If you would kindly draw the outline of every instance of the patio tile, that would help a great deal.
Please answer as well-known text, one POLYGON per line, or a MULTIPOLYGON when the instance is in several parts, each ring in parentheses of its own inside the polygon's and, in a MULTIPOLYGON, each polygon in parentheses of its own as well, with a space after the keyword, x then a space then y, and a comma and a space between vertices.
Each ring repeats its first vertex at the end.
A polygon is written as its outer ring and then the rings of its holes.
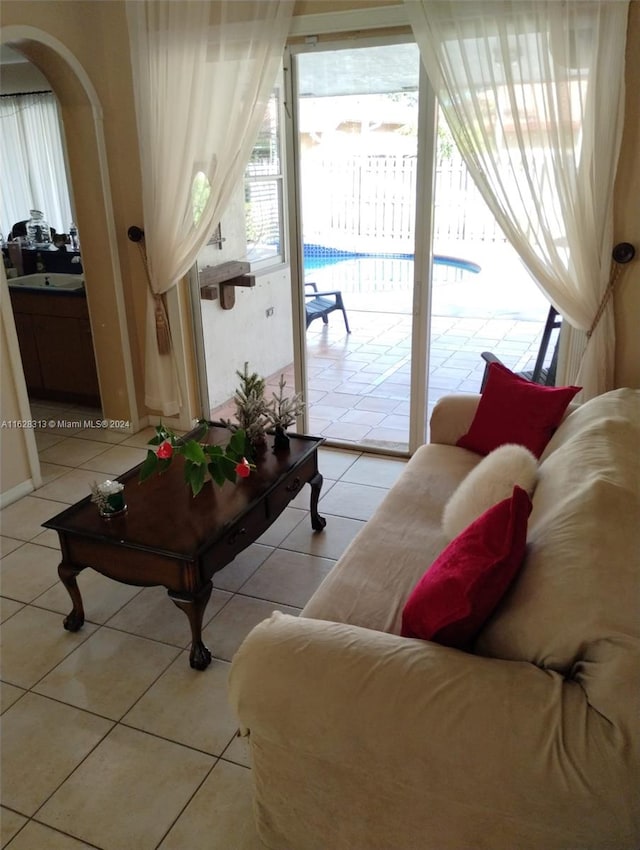
POLYGON ((314 415, 331 421, 339 420, 350 406, 351 405, 341 406, 332 406, 322 403, 314 406, 314 415))
POLYGON ((359 395, 361 395, 367 392, 369 387, 374 386, 372 375, 364 373, 358 373, 339 385, 335 387, 336 392, 345 394, 352 393, 359 395))
POLYGON ((341 408, 343 413, 345 409, 350 409, 355 406, 361 400, 361 396, 358 394, 353 394, 333 392, 334 393, 327 393, 322 400, 322 404, 313 406, 315 410, 322 409, 327 406, 332 406, 336 408, 341 408))
POLYGON ((342 422, 365 425, 371 427, 378 425, 385 417, 385 413, 374 412, 355 409, 345 411, 343 415, 339 418, 339 422, 342 422))
POLYGON ((367 437, 367 443, 384 449, 406 451, 408 446, 408 431, 388 428, 379 425, 377 428, 373 429, 367 437))
POLYGON ((385 417, 382 422, 379 422, 378 429, 392 429, 397 430, 404 435, 404 440, 408 440, 409 428, 409 417, 397 414, 393 414, 385 417))
POLYGON ((387 413, 394 412, 398 404, 397 400, 379 397, 364 396, 355 406, 358 410, 387 413))
POLYGON ((340 421, 335 421, 323 430, 323 435, 338 440, 344 440, 357 442, 363 439, 370 431, 370 427, 367 425, 354 424, 340 421))

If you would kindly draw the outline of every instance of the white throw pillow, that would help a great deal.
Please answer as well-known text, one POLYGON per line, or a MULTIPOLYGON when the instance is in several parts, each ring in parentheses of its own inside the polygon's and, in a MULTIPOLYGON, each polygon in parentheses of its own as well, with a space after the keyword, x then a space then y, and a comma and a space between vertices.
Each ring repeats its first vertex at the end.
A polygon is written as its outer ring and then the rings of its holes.
POLYGON ((464 479, 450 498, 444 509, 442 523, 444 533, 452 540, 490 507, 511 496, 515 485, 521 486, 531 497, 536 483, 538 465, 538 461, 534 454, 523 446, 514 444, 505 444, 490 452, 464 479))

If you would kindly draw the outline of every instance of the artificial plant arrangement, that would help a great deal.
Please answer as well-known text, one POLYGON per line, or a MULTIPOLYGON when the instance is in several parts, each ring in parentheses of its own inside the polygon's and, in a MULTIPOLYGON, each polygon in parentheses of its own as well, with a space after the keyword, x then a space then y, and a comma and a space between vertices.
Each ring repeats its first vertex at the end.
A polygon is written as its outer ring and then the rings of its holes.
POLYGON ((273 393, 270 402, 265 399, 265 380, 256 373, 249 373, 248 362, 244 363, 244 372, 236 372, 241 382, 234 396, 237 422, 222 419, 222 423, 231 430, 243 429, 251 446, 256 448, 265 443, 265 434, 269 432, 282 433, 296 421, 297 416, 303 412, 305 406, 301 394, 296 392, 291 398, 284 395, 286 383, 283 375, 280 376, 278 393, 273 393))
POLYGON ((248 451, 247 436, 244 430, 239 428, 235 430, 226 446, 204 444, 200 442, 211 423, 205 420, 198 420, 199 430, 187 441, 162 424, 156 426, 156 435, 148 443, 152 446, 157 446, 157 450, 149 449, 146 458, 141 467, 139 479, 141 483, 155 473, 161 473, 167 469, 176 455, 184 456, 184 474, 186 483, 190 486, 194 496, 198 494, 204 485, 208 473, 211 479, 220 486, 227 480, 235 482, 237 477, 244 478, 249 476, 253 467, 246 458, 248 451))
POLYGON ((281 373, 279 381, 279 387, 278 394, 272 392, 272 399, 267 405, 266 417, 268 421, 276 430, 280 429, 283 431, 295 423, 296 419, 304 410, 305 404, 301 393, 296 393, 290 397, 284 396, 284 390, 286 383, 284 377, 281 373))
POLYGON ((247 478, 255 466, 246 459, 251 453, 264 444, 267 430, 275 430, 277 448, 289 443, 284 432, 293 423, 304 408, 301 394, 297 393, 290 397, 284 395, 285 382, 284 375, 280 376, 278 393, 273 393, 271 401, 265 400, 265 380, 255 373, 249 373, 248 365, 245 361, 244 372, 237 372, 241 384, 234 396, 237 422, 222 419, 219 423, 202 420, 198 421, 199 430, 187 440, 177 435, 164 424, 156 425, 156 434, 148 443, 156 449, 149 449, 140 470, 139 481, 143 482, 155 473, 161 473, 167 469, 176 455, 184 456, 184 476, 195 497, 204 485, 208 473, 211 479, 220 486, 227 480, 235 482, 238 478, 247 478), (214 424, 221 424, 231 431, 231 438, 226 446, 204 444, 200 442, 209 427, 214 424))
POLYGON ((267 404, 265 398, 265 380, 256 373, 248 373, 248 362, 244 363, 244 372, 236 371, 240 381, 240 385, 234 396, 236 422, 222 419, 222 424, 233 432, 240 430, 245 432, 248 443, 254 447, 264 443, 267 423, 267 404))

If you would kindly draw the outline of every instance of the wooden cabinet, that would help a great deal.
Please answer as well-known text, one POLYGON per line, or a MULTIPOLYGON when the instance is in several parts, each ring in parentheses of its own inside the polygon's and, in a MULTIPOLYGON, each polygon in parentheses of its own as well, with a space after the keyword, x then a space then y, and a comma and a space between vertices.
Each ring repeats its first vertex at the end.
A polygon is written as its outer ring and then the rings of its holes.
POLYGON ((33 397, 100 406, 100 395, 86 299, 84 293, 18 291, 14 289, 10 292, 28 393, 33 397))

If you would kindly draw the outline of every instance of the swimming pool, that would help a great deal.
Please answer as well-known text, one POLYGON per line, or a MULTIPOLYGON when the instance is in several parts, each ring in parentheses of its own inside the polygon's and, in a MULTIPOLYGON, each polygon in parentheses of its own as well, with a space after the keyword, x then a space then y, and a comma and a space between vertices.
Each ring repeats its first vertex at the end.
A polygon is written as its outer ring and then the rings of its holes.
MULTIPOLYGON (((339 289, 344 292, 370 292, 409 291, 413 288, 414 262, 414 254, 399 254, 351 253, 315 245, 304 245, 304 266, 306 282, 313 280, 325 289, 339 289)), ((467 259, 446 255, 434 255, 434 264, 438 269, 434 269, 434 284, 461 282, 466 273, 478 274, 481 270, 481 265, 467 259)))

